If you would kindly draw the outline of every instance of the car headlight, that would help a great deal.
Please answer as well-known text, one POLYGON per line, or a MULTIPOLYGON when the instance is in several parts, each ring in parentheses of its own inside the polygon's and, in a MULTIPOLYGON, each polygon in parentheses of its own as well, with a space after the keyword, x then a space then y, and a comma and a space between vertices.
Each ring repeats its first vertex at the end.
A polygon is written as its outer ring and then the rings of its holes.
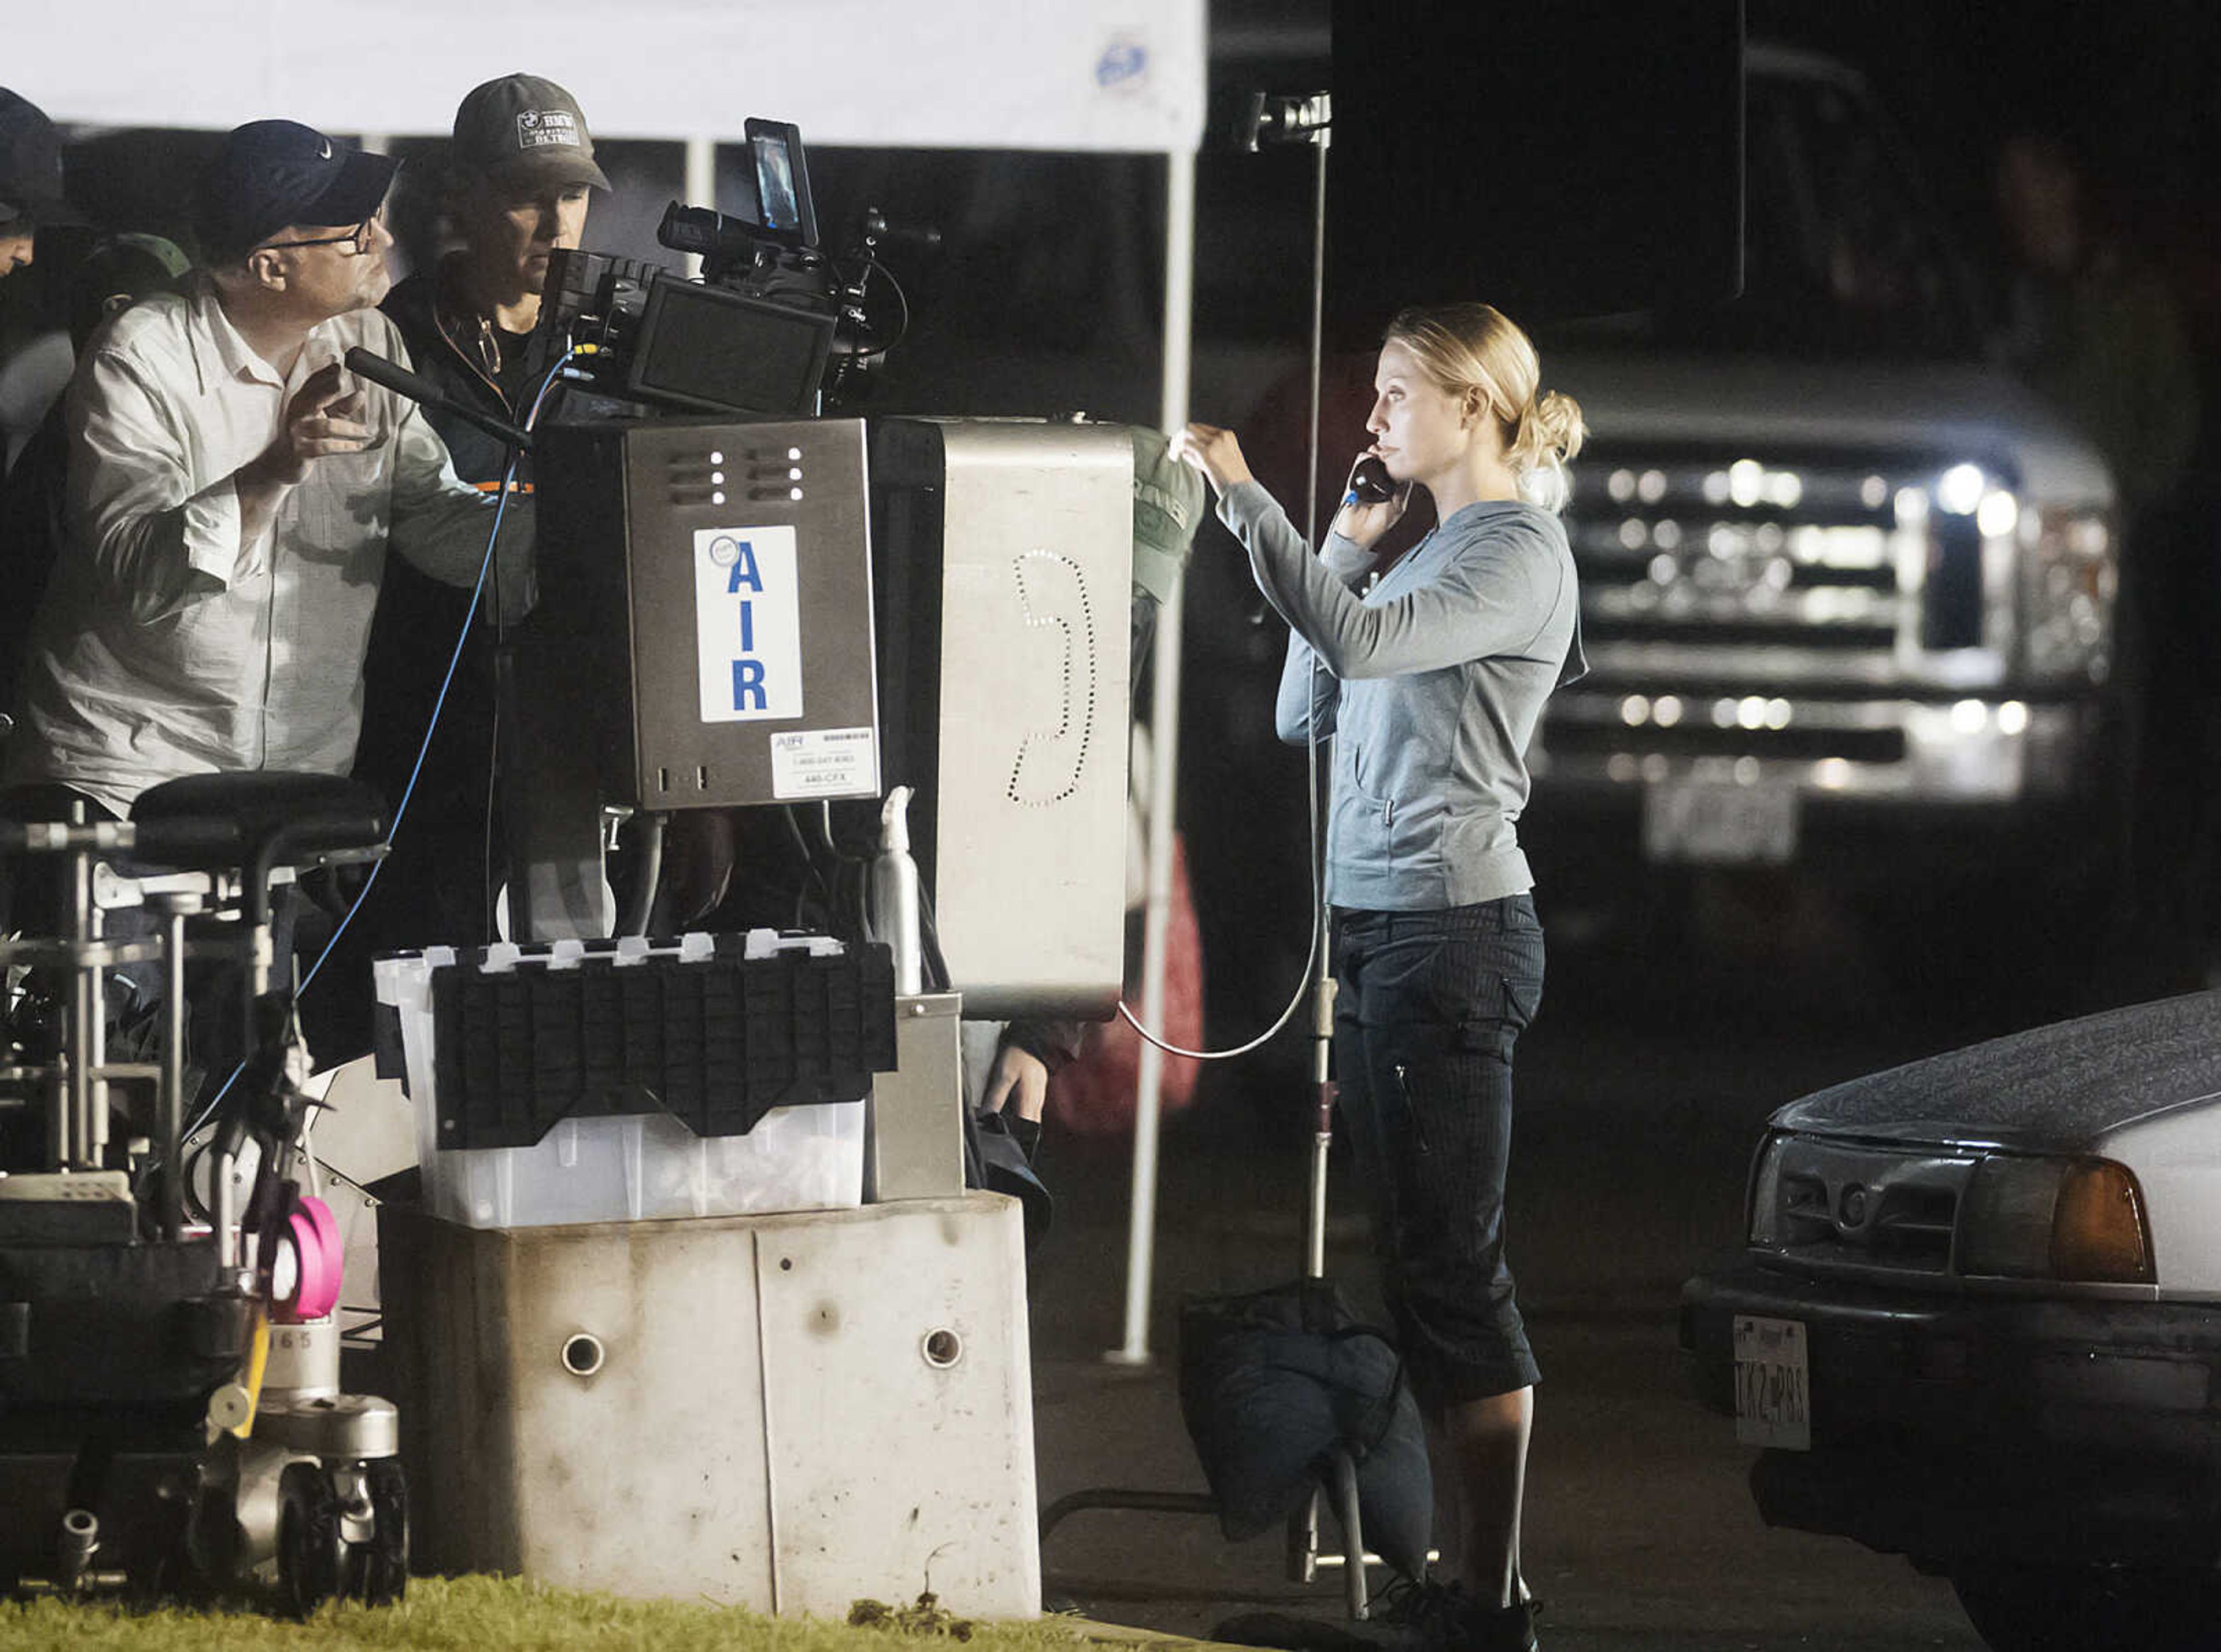
POLYGON ((2114 538, 2110 512, 2083 508, 2046 507, 2020 519, 2024 552, 2020 563, 2021 666, 2030 679, 2103 682, 2110 673, 2116 570, 2112 553, 2114 538))
POLYGON ((1780 1168, 1783 1137, 1770 1134, 1763 1142, 1753 1163, 1749 1188, 1747 1227, 1749 1244, 1757 1247, 1771 1247, 1778 1243, 1780 1230, 1780 1168))
POLYGON ((2044 1279, 2087 1282, 2151 1283, 2155 1274, 2141 1190, 2130 1171, 2114 1161, 2092 1158, 2049 1158, 1991 1154, 1976 1167, 1961 1200, 1958 1226, 1958 1270, 1962 1275, 2044 1279))

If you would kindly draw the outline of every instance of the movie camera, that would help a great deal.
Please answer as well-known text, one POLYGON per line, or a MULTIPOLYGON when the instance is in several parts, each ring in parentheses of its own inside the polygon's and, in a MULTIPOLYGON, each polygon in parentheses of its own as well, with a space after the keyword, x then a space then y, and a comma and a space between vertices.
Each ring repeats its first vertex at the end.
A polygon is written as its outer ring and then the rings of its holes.
POLYGON ((876 207, 863 214, 854 245, 835 255, 822 247, 804 147, 794 124, 750 117, 744 126, 752 160, 753 212, 735 216, 672 202, 657 230, 661 245, 702 260, 702 279, 690 280, 653 263, 571 248, 552 257, 540 322, 527 359, 531 377, 541 376, 571 350, 570 374, 599 394, 684 412, 809 416, 835 404, 852 379, 883 356, 908 324, 907 300, 877 255, 882 241, 898 237, 930 247, 936 232, 894 230, 876 207), (899 314, 892 336, 881 336, 870 318, 874 278, 892 294, 899 314))

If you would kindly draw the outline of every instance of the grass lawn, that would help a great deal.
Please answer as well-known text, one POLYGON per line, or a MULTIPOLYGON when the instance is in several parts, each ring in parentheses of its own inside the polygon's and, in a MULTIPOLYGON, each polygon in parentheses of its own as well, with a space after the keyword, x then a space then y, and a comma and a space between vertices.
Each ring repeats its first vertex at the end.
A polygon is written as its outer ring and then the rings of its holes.
POLYGON ((850 1624, 765 1617, 735 1608, 668 1600, 635 1600, 541 1586, 520 1580, 474 1577, 412 1579, 404 1605, 378 1610, 335 1602, 303 1623, 246 1606, 135 1612, 118 1606, 47 1600, 0 1604, 0 1652, 370 1652, 384 1649, 428 1649, 438 1652, 703 1652, 742 1648, 753 1652, 887 1652, 891 1645, 964 1642, 977 1652, 1080 1652, 1097 1641, 1151 1638, 1054 1616, 1032 1623, 1003 1624, 965 1621, 927 1605, 860 1603, 850 1624))

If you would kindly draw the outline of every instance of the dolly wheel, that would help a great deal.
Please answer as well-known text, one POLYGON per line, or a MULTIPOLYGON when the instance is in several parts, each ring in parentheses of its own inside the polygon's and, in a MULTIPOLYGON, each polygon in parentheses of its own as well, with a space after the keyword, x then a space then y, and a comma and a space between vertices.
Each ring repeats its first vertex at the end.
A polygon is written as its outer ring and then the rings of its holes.
POLYGON ((366 1542, 349 1545, 350 1593, 369 1606, 398 1604, 404 1597, 407 1585, 408 1512, 405 1479, 398 1460, 385 1458, 369 1461, 365 1470, 372 1515, 372 1533, 366 1542))
POLYGON ((341 1529, 341 1511, 338 1496, 326 1469, 312 1461, 288 1464, 280 1479, 277 1554, 279 1586, 290 1609, 303 1618, 340 1592, 347 1548, 341 1529))

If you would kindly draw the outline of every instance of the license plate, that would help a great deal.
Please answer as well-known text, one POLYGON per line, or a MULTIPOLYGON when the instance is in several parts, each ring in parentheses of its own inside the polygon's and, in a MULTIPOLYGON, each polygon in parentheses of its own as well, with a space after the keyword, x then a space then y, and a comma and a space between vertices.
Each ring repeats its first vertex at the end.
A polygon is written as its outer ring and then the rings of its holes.
POLYGON ((1683 781, 1653 784, 1643 793, 1642 848, 1647 860, 1726 865, 1782 865, 1794 858, 1798 838, 1799 795, 1788 786, 1683 781))
POLYGON ((1737 1440, 1742 1443, 1781 1449, 1810 1450, 1810 1374, 1805 1328, 1800 1321, 1737 1315, 1732 1323, 1737 1440))

